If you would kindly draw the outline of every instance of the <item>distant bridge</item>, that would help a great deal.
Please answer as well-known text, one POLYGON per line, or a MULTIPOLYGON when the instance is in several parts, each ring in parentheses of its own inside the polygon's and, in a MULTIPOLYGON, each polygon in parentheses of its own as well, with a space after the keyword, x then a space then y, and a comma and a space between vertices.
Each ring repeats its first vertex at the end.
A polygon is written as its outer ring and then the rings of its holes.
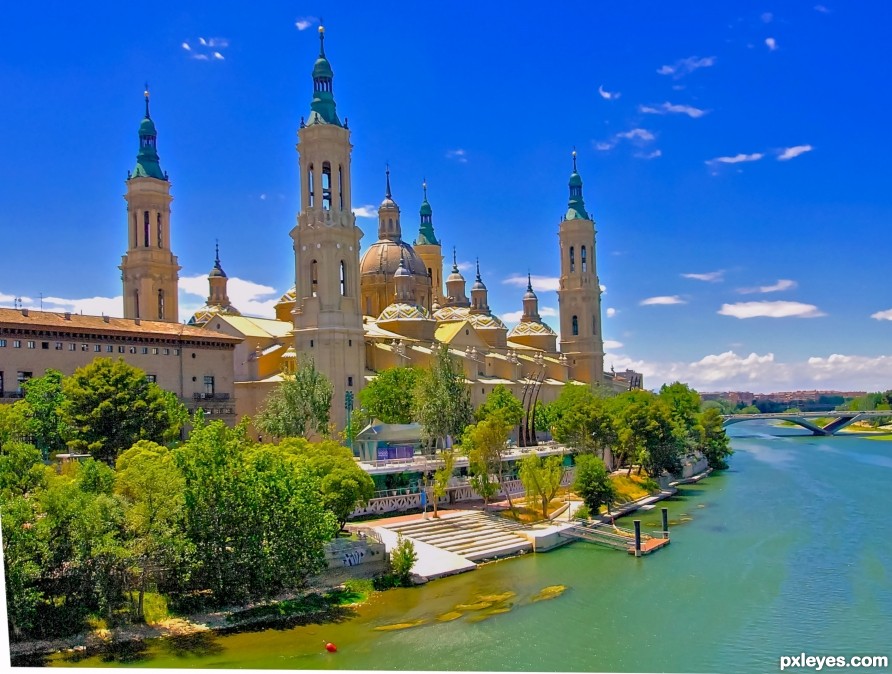
POLYGON ((723 427, 743 422, 755 420, 778 420, 787 421, 800 426, 810 431, 815 435, 827 436, 836 434, 853 423, 867 418, 884 417, 892 417, 892 411, 875 410, 873 411, 832 411, 820 412, 786 413, 744 414, 723 415, 723 427), (831 418, 830 422, 823 426, 813 422, 808 419, 825 419, 831 418))

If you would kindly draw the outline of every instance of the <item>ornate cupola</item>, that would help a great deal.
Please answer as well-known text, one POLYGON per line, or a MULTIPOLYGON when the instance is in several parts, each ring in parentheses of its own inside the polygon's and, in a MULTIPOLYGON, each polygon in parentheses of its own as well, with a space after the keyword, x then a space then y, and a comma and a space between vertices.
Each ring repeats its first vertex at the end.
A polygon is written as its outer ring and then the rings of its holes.
POLYGON ((420 223, 419 232, 414 247, 426 268, 431 282, 431 303, 429 308, 434 311, 434 304, 439 308, 443 294, 443 257, 441 244, 435 235, 432 220, 432 209, 427 197, 427 184, 425 179, 422 184, 423 190, 423 199, 420 209, 420 223))
POLYGON ((487 297, 487 289, 481 279, 479 263, 479 257, 476 262, 476 277, 471 289, 471 313, 490 314, 487 297))
POLYGON ((378 209, 379 223, 378 236, 379 240, 401 241, 400 209, 392 197, 390 180, 389 164, 386 169, 386 184, 385 197, 378 209))
POLYGON ((130 178, 148 177, 167 181, 167 175, 161 170, 157 148, 157 132, 153 121, 150 116, 149 95, 148 83, 144 93, 145 99, 145 116, 140 124, 138 132, 139 138, 139 147, 136 166, 130 178))
POLYGON ((333 71, 324 51, 324 45, 325 31, 324 26, 319 26, 320 50, 319 56, 315 62, 312 75, 314 85, 313 98, 311 104, 311 113, 307 125, 323 123, 338 126, 343 126, 336 113, 336 106, 333 96, 333 71))
POLYGON ((523 313, 521 321, 526 322, 539 322, 541 318, 538 311, 538 299, 533 289, 531 281, 531 276, 528 272, 528 285, 522 300, 523 302, 523 313))
POLYGON ((424 245, 428 245, 439 246, 440 244, 435 235, 432 220, 432 209, 427 197, 427 186, 426 179, 423 183, 423 200, 420 209, 420 221, 419 234, 415 242, 415 246, 424 245))
POLYGON ((455 247, 453 247, 453 265, 452 270, 446 281, 446 291, 447 297, 444 306, 453 306, 466 307, 471 306, 465 292, 466 282, 459 270, 457 264, 457 260, 455 247))
POLYGON ((583 183, 581 177, 577 171, 576 158, 576 151, 572 151, 573 169, 569 181, 569 190, 570 194, 567 212, 564 219, 576 219, 589 220, 590 218, 585 209, 583 194, 583 183))
POLYGON ((217 314, 240 316, 240 312, 232 306, 227 291, 228 279, 221 265, 219 254, 219 245, 217 242, 216 247, 215 265, 208 274, 209 294, 206 305, 194 313, 188 324, 201 326, 209 322, 217 314))
POLYGON ((415 278, 407 268, 405 262, 405 257, 401 254, 399 265, 394 274, 395 294, 396 302, 405 303, 415 303, 415 278))

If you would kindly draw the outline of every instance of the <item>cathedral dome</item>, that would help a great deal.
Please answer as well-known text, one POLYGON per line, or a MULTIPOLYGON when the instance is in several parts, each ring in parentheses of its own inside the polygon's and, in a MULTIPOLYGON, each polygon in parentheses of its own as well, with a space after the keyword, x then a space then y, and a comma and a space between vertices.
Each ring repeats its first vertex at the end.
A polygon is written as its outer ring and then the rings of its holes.
POLYGON ((388 306, 381 314, 378 318, 378 322, 398 320, 431 320, 430 316, 426 310, 418 304, 402 303, 394 303, 388 306))
POLYGON ((512 329, 508 335, 509 339, 516 336, 537 335, 541 335, 556 336, 556 333, 545 323, 529 321, 531 322, 523 322, 519 323, 512 329))
POLYGON ((293 286, 292 288, 282 295, 276 304, 281 304, 294 303, 296 300, 296 287, 293 286))
POLYGON ((363 255, 360 264, 360 275, 367 275, 379 273, 383 273, 389 277, 394 275, 400 265, 401 257, 404 261, 404 265, 412 276, 418 276, 427 278, 428 274, 426 266, 414 250, 411 245, 403 241, 396 241, 384 239, 373 243, 363 255))
POLYGON ((507 331, 507 327, 498 317, 488 314, 472 313, 469 307, 446 306, 439 309, 433 313, 434 319, 441 322, 463 320, 467 320, 475 329, 484 330, 503 330, 507 331))
POLYGON ((240 312, 234 307, 231 306, 205 305, 194 313, 188 322, 189 325, 202 326, 209 322, 215 315, 220 315, 241 316, 240 312))

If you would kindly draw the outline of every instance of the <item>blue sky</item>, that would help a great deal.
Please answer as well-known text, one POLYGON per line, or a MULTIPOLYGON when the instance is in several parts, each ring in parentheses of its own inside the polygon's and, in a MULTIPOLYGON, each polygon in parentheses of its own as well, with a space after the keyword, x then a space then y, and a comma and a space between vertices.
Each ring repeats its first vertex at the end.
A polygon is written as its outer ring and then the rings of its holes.
MULTIPOLYGON (((437 236, 469 267, 478 255, 494 311, 508 319, 520 309, 523 287, 510 282, 533 272, 542 307, 556 310, 557 226, 566 206, 571 149, 577 148, 587 207, 596 220, 608 366, 640 369, 651 387, 680 377, 702 390, 892 389, 892 294, 886 277, 892 195, 888 165, 889 10, 882 4, 834 2, 634 2, 512 3, 510 11, 493 3, 260 3, 249 10, 241 3, 96 3, 87 11, 72 3, 13 4, 0 27, 0 105, 3 257, 0 306, 11 306, 13 297, 50 308, 121 314, 119 259, 126 250, 124 180, 135 161, 144 80, 150 81, 162 168, 169 172, 173 191, 172 244, 181 264, 181 305, 184 316, 202 304, 217 237, 233 300, 243 312, 271 315, 272 302, 294 282, 290 230, 299 207, 295 131, 309 109, 319 16, 325 20, 338 111, 352 129, 354 211, 372 214, 383 196, 384 162, 388 162, 407 237, 414 237, 423 176, 427 178, 437 236)), ((373 241, 377 221, 359 216, 365 246, 373 241)))

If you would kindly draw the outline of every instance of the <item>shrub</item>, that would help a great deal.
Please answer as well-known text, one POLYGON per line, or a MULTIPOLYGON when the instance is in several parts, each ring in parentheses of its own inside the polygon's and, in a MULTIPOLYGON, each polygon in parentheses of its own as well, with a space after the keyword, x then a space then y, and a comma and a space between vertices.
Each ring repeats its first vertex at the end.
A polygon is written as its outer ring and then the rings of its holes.
POLYGON ((397 545, 391 554, 391 563, 394 575, 404 584, 408 583, 412 568, 418 558, 414 544, 410 539, 405 538, 400 534, 398 537, 397 545))

